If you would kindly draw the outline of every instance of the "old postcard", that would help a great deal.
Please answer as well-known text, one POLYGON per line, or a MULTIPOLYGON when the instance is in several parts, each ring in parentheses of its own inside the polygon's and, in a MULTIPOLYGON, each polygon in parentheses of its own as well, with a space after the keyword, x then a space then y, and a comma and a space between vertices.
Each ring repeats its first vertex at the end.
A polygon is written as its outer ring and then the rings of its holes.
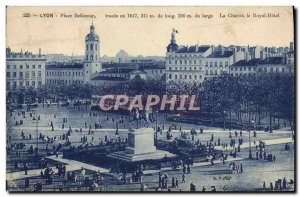
POLYGON ((202 192, 295 192, 295 116, 294 7, 105 7, 37 7, 8 6, 6 10, 6 138, 6 190, 12 192, 202 192))

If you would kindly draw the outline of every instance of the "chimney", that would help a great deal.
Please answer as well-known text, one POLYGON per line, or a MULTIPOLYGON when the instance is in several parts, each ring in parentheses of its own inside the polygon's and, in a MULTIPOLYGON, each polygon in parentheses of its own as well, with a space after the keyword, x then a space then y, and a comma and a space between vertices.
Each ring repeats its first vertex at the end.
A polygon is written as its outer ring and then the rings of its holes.
POLYGON ((236 63, 236 53, 237 53, 235 48, 232 49, 233 53, 233 63, 236 63))
POLYGON ((39 48, 39 56, 41 56, 41 48, 39 48))
POLYGON ((214 45, 211 45, 212 51, 213 54, 215 49, 214 45))
POLYGON ((199 45, 195 45, 195 52, 197 52, 199 47, 197 46, 199 45))
POLYGON ((283 64, 287 64, 287 54, 285 52, 283 55, 282 62, 283 64))
POLYGON ((290 42, 290 51, 294 51, 294 43, 292 42, 290 42))
POLYGON ((260 60, 264 60, 264 51, 260 51, 260 60))

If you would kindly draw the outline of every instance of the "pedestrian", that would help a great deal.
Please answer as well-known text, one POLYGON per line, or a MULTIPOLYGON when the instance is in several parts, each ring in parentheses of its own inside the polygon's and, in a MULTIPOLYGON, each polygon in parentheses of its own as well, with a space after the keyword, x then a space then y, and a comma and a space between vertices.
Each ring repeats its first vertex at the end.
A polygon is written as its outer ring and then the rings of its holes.
POLYGON ((179 186, 179 182, 177 177, 175 181, 175 186, 178 187, 179 186))
POLYGON ((187 173, 190 174, 190 166, 188 164, 187 169, 187 173))
POLYGON ((186 167, 187 166, 183 165, 183 172, 185 175, 186 171, 186 167))
POLYGON ((174 189, 175 185, 175 177, 172 177, 172 186, 174 189))
POLYGON ((276 156, 274 154, 273 159, 274 164, 276 160, 276 156))
POLYGON ((181 183, 185 183, 185 174, 183 172, 182 176, 182 180, 181 183))

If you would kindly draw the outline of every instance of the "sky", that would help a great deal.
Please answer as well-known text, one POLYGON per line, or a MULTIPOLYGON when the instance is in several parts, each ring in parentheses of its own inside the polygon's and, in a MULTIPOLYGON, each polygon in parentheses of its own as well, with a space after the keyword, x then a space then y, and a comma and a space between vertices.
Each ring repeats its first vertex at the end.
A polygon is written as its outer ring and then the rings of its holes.
POLYGON ((166 47, 170 42, 173 27, 177 30, 176 38, 177 44, 182 45, 226 45, 275 46, 289 46, 289 43, 294 39, 293 16, 293 11, 292 7, 20 7, 8 6, 6 12, 6 46, 17 52, 21 50, 37 53, 40 47, 43 54, 53 54, 62 53, 66 55, 84 55, 84 41, 85 37, 89 32, 89 28, 92 22, 92 18, 74 18, 74 14, 95 15, 93 21, 96 33, 100 36, 100 50, 101 55, 115 56, 117 52, 121 49, 125 50, 128 54, 135 56, 137 55, 150 56, 156 55, 165 57, 166 47), (253 18, 253 14, 268 14, 269 12, 280 17, 253 18), (46 18, 41 16, 48 13, 53 14, 54 18, 46 18), (128 14, 137 14, 138 18, 128 17, 128 14), (244 14, 245 18, 240 18, 232 17, 234 14, 240 16, 244 14), (30 13, 32 17, 23 17, 23 13, 30 13), (72 18, 61 17, 62 14, 72 15, 72 18), (118 15, 118 18, 107 18, 108 15, 118 15), (179 14, 185 14, 185 18, 178 18, 179 14), (148 18, 141 18, 142 14, 147 14, 148 18), (166 18, 165 15, 171 16, 174 15, 175 17, 166 18), (120 18, 120 15, 125 15, 127 18, 120 18), (164 18, 157 18, 160 13, 164 18), (203 14, 212 18, 203 17, 203 14), (155 18, 149 18, 152 14, 155 18), (192 18, 186 18, 191 14, 192 18), (196 19, 196 15, 201 16, 196 19), (220 18, 221 15, 226 18, 220 18), (248 15, 252 17, 246 17, 248 15))

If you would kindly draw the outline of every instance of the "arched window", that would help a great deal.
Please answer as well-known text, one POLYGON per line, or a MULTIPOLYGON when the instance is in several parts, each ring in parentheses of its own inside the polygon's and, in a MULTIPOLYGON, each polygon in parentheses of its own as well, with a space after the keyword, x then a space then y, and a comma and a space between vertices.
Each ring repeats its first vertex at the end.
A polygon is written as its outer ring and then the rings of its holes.
POLYGON ((88 55, 86 55, 86 59, 88 62, 88 55))
POLYGON ((92 52, 93 48, 93 44, 90 45, 90 49, 92 52))
POLYGON ((93 60, 93 56, 91 54, 90 59, 92 62, 93 60))
POLYGON ((97 44, 95 44, 95 51, 97 51, 97 44))

